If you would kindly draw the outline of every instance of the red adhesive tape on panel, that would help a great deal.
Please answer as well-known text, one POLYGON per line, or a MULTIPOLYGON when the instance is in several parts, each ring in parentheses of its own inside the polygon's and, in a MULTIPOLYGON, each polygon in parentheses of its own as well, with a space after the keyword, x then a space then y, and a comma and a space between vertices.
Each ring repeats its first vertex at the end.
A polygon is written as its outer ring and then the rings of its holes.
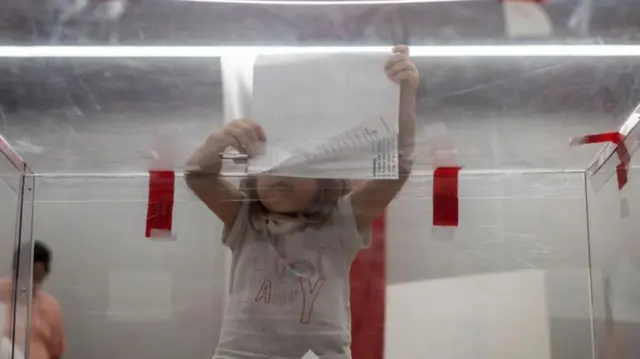
POLYGON ((458 226, 459 222, 458 176, 462 167, 439 167, 434 170, 433 189, 433 226, 444 226, 453 227, 458 226))
POLYGON ((146 230, 145 234, 147 238, 154 237, 171 237, 174 198, 175 180, 175 175, 173 171, 163 170, 151 170, 149 173, 149 191, 146 230))
POLYGON ((351 302, 352 342, 351 346, 353 359, 382 359, 384 351, 384 333, 386 286, 386 268, 385 264, 386 258, 386 219, 383 213, 371 226, 371 246, 358 254, 351 267, 350 277, 351 289, 351 302))
POLYGON ((616 167, 616 172, 618 188, 621 189, 625 186, 628 181, 628 168, 631 160, 631 156, 625 144, 623 135, 618 132, 608 132, 610 133, 592 134, 572 139, 570 145, 592 144, 597 143, 604 143, 609 142, 617 145, 616 152, 620 162, 616 167))

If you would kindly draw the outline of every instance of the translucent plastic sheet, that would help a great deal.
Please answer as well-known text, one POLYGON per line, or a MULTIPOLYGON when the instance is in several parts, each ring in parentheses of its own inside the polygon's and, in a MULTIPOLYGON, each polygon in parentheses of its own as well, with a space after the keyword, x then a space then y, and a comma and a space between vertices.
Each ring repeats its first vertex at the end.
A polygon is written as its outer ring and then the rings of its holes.
POLYGON ((30 292, 30 263, 31 253, 27 250, 28 244, 20 252, 19 247, 29 242, 30 230, 23 225, 29 226, 31 222, 30 211, 33 207, 33 186, 25 185, 24 173, 28 170, 21 158, 0 135, 0 219, 2 223, 0 234, 0 247, 2 248, 0 258, 0 359, 23 359, 27 350, 27 344, 28 320, 23 316, 21 322, 18 313, 22 310, 28 312, 29 306, 24 300, 29 298, 30 292), (21 326, 13 325, 22 322, 21 326), (23 235, 27 238, 24 242, 23 235))
MULTIPOLYGON (((385 358, 418 351, 431 355, 463 356, 473 352, 482 358, 510 358, 523 347, 534 358, 588 357, 592 354, 589 273, 589 254, 584 179, 582 174, 549 173, 522 175, 463 175, 460 179, 460 223, 451 239, 445 240, 430 234, 432 178, 425 176, 415 176, 386 214, 385 247, 386 286, 384 344, 385 358), (413 329, 399 336, 408 325, 413 329)), ((214 235, 221 230, 220 224, 187 191, 181 180, 177 182, 174 230, 178 240, 171 242, 159 242, 143 237, 147 179, 143 177, 108 176, 97 178, 63 176, 39 179, 34 236, 46 239, 56 251, 56 266, 47 287, 60 301, 64 312, 71 358, 89 353, 92 357, 135 356, 145 358, 170 358, 176 355, 211 355, 218 333, 226 295, 227 251, 214 235)), ((366 300, 352 310, 359 313, 371 303, 372 297, 370 292, 366 300)), ((353 278, 354 292, 367 281, 353 278)), ((374 314, 365 311, 365 318, 374 314)))
POLYGON ((59 300, 64 316, 68 347, 65 358, 81 358, 87 356, 98 359, 133 357, 144 358, 210 357, 217 343, 226 295, 226 272, 225 251, 217 237, 222 229, 220 223, 190 195, 181 178, 176 185, 174 231, 178 236, 177 241, 157 241, 144 237, 148 179, 144 177, 116 177, 94 178, 77 177, 73 178, 41 178, 37 180, 38 192, 35 210, 34 237, 45 239, 54 251, 54 267, 47 286, 51 294, 59 300))
MULTIPOLYGON (((635 165, 638 130, 625 132, 628 155, 620 155, 621 141, 570 144, 571 139, 618 133, 640 102, 637 36, 640 2, 629 0, 467 1, 398 3, 256 2, 87 0, 7 1, 0 3, 0 131, 37 175, 9 177, 0 195, 10 203, 3 217, 2 275, 10 272, 7 258, 15 252, 15 234, 28 249, 36 237, 53 248, 52 272, 44 287, 61 304, 68 347, 64 359, 167 359, 212 357, 221 334, 225 308, 229 308, 234 258, 222 244, 223 225, 187 188, 183 175, 186 159, 208 134, 234 119, 260 117, 251 111, 254 97, 253 64, 257 53, 296 51, 389 53, 392 44, 408 43, 422 78, 417 98, 418 137, 413 174, 382 216, 371 224, 370 247, 359 252, 351 268, 348 285, 352 359, 373 359, 411 357, 500 359, 637 358, 640 350, 633 340, 638 335, 637 274, 634 243, 637 181, 635 165), (161 238, 151 234, 155 228, 170 234, 161 238), (624 164, 625 182, 621 187, 619 165, 624 164), (150 218, 164 217, 159 225, 150 218)), ((297 280, 286 284, 266 282, 243 298, 272 308, 288 305, 308 316, 294 323, 303 326, 313 315, 304 299, 315 287, 297 280)), ((27 248, 18 257, 18 302, 27 318, 33 305, 31 293, 32 254, 27 248)), ((295 334, 289 327, 285 340, 266 343, 271 349, 295 348, 295 359, 337 359, 306 350, 324 344, 295 334)), ((227 161, 220 176, 236 184, 246 177, 246 164, 227 161)), ((11 327, 21 332, 16 347, 29 348, 28 320, 11 327)), ((373 108, 380 100, 363 96, 355 107, 373 108)), ((319 99, 307 87, 293 90, 311 101, 319 99)), ((311 142, 319 134, 311 129, 305 134, 311 142)), ((258 255, 250 268, 263 268, 258 255)), ((7 173, 0 157, 0 175, 7 173)))
MULTIPOLYGON (((16 225, 18 218, 19 193, 14 191, 11 185, 19 185, 19 173, 3 156, 0 160, 0 176, 2 177, 0 181, 0 218, 2 218, 2 226, 0 226, 0 277, 7 283, 11 283, 10 278, 14 277, 13 256, 16 240, 16 225)), ((11 305, 13 301, 12 295, 13 291, 12 288, 7 288, 5 283, 5 287, 0 296, 0 325, 2 341, 0 345, 0 358, 5 359, 11 359, 11 354, 13 345, 13 341, 4 334, 11 330, 7 327, 6 322, 12 315, 11 305)))
MULTIPOLYGON (((30 165, 40 173, 121 173, 143 172, 155 165, 160 142, 171 143, 173 165, 178 172, 183 169, 185 160, 207 133, 219 127, 224 121, 223 82, 218 58, 174 59, 147 58, 143 59, 0 59, 7 76, 1 79, 6 96, 2 96, 3 113, 7 126, 3 132, 30 165)), ((458 56, 435 58, 426 56, 414 58, 425 80, 418 101, 418 118, 423 127, 418 135, 419 147, 416 169, 432 173, 434 157, 433 148, 454 148, 458 162, 468 170, 583 170, 588 167, 599 150, 599 145, 568 147, 571 138, 588 134, 616 131, 640 99, 636 82, 640 74, 633 58, 621 57, 587 58, 565 57, 496 57, 482 58, 458 56)), ((236 96, 230 90, 225 97, 236 96)))
MULTIPOLYGON (((596 192, 591 185, 587 187, 589 210, 589 228, 591 259, 591 278, 592 282, 595 347, 597 358, 624 357, 633 357, 639 355, 640 348, 635 340, 631 339, 637 337, 639 329, 639 318, 640 308, 635 300, 638 290, 637 283, 633 279, 638 268, 636 235, 638 227, 635 217, 636 205, 634 199, 638 190, 638 177, 637 160, 632 160, 628 183, 623 190, 619 190, 616 181, 616 175, 611 171, 612 166, 605 167, 603 172, 596 175, 588 184, 595 182, 601 188, 596 192), (605 183, 600 177, 609 178, 605 183)), ((613 157, 608 161, 617 162, 617 158, 613 157)))
POLYGON ((553 0, 531 1, 492 0, 407 2, 403 3, 385 2, 378 4, 372 1, 327 2, 299 1, 296 6, 294 1, 190 1, 108 0, 104 1, 76 0, 19 1, 13 0, 3 2, 1 11, 5 44, 109 44, 254 45, 267 43, 271 45, 340 43, 385 44, 396 40, 416 44, 441 43, 501 43, 515 41, 574 42, 578 41, 615 43, 632 41, 638 29, 633 20, 639 9, 637 2, 629 0, 553 0))

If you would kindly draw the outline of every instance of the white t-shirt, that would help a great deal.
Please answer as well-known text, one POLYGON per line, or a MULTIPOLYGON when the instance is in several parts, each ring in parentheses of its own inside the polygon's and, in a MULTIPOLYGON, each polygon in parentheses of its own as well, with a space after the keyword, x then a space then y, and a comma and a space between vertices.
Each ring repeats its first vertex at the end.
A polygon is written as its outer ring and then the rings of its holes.
POLYGON ((350 198, 346 197, 339 202, 330 219, 322 228, 316 229, 311 228, 276 239, 253 229, 248 215, 249 203, 243 205, 233 226, 223 238, 224 244, 231 248, 233 254, 230 295, 220 339, 213 359, 300 359, 311 349, 320 359, 347 359, 351 357, 350 313, 349 300, 350 296, 349 273, 351 264, 358 251, 370 244, 368 235, 363 236, 358 233, 350 198))

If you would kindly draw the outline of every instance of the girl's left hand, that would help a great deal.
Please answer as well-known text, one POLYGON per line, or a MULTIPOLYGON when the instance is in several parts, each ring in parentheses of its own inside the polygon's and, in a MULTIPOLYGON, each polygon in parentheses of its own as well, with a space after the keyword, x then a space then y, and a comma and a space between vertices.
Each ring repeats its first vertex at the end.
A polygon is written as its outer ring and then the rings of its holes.
POLYGON ((392 51, 392 55, 385 64, 385 71, 388 77, 393 81, 401 85, 403 89, 417 91, 419 84, 419 73, 414 63, 409 56, 409 48, 405 45, 396 45, 392 51))

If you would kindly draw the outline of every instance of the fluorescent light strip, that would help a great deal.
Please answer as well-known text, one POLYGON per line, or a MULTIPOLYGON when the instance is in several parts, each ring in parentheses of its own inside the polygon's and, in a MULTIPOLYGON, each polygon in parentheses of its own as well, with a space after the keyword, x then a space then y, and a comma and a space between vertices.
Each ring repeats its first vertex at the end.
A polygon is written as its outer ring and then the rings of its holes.
POLYGON ((329 5, 333 6, 340 5, 371 5, 402 4, 423 3, 456 2, 479 1, 477 0, 359 0, 320 0, 316 1, 310 0, 181 0, 187 2, 221 3, 234 4, 248 4, 271 5, 289 5, 298 6, 302 5, 307 6, 324 6, 329 5))
MULTIPOLYGON (((273 46, 251 47, 219 46, 99 46, 0 46, 0 58, 158 58, 214 58, 224 56, 249 56, 275 54, 344 53, 387 53, 391 50, 389 46, 362 47, 358 46, 328 47, 289 47, 273 46)), ((640 45, 506 45, 504 46, 411 46, 411 53, 413 57, 617 57, 640 56, 640 45)))

